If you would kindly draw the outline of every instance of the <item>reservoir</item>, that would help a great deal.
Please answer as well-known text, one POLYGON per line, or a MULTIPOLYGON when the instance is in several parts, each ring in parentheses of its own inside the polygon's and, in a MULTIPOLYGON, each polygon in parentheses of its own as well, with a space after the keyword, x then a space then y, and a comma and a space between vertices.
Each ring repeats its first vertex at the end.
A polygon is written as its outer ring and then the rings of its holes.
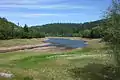
POLYGON ((85 41, 81 40, 73 40, 61 38, 50 38, 44 42, 51 43, 52 47, 53 45, 56 46, 62 46, 70 48, 80 48, 88 46, 87 45, 85 41))

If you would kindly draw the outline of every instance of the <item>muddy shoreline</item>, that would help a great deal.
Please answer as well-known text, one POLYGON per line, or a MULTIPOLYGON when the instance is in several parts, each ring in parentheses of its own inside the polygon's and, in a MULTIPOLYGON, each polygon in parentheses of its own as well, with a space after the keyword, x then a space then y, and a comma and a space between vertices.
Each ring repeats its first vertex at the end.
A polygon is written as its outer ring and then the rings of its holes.
POLYGON ((51 43, 41 43, 43 44, 33 45, 25 45, 21 46, 9 47, 0 48, 0 53, 4 53, 9 52, 22 50, 29 49, 37 48, 40 47, 38 48, 45 47, 51 43))
MULTIPOLYGON (((36 51, 41 51, 39 52, 44 51, 60 51, 73 50, 73 48, 69 47, 66 46, 66 47, 63 45, 56 45, 53 43, 49 43, 45 41, 49 39, 49 37, 48 37, 43 40, 42 41, 40 44, 34 45, 22 45, 18 46, 4 47, 0 47, 0 53, 12 52, 22 50, 36 51)), ((81 40, 79 39, 71 39, 74 40, 81 40)), ((88 42, 86 40, 83 41, 88 42)), ((55 38, 56 38, 56 37, 55 36, 55 38)), ((68 37, 68 39, 69 39, 69 38, 68 37)))

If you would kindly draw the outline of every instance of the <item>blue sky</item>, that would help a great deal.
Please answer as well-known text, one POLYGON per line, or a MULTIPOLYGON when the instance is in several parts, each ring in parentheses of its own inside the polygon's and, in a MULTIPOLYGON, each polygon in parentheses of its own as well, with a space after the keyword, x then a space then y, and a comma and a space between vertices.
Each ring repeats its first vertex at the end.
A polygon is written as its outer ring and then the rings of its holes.
POLYGON ((19 23, 18 22, 22 25, 26 24, 31 25, 40 25, 50 23, 55 23, 59 22, 64 23, 79 23, 91 21, 97 20, 102 18, 104 14, 104 13, 110 4, 110 1, 112 0, 1 0, 0 3, 0 15, 1 17, 5 17, 9 20, 15 23, 19 23))

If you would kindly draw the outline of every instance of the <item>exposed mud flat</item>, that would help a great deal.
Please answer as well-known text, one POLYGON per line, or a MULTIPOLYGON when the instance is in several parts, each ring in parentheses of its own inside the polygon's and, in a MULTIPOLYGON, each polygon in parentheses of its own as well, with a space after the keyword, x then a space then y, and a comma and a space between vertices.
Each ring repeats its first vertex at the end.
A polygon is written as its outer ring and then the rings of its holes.
POLYGON ((23 50, 28 49, 39 48, 37 47, 41 48, 46 46, 50 44, 51 43, 42 43, 44 44, 32 45, 26 45, 20 46, 8 47, 0 48, 0 53, 10 52, 15 51, 23 50))
POLYGON ((63 46, 51 46, 51 44, 49 43, 42 43, 44 44, 34 45, 26 45, 22 46, 8 47, 0 48, 0 53, 12 52, 19 51, 29 51, 42 52, 60 52, 72 50, 71 48, 67 48, 63 46))
POLYGON ((49 46, 47 47, 41 47, 30 49, 27 50, 29 51, 42 52, 61 52, 73 50, 70 48, 63 47, 55 46, 49 46))

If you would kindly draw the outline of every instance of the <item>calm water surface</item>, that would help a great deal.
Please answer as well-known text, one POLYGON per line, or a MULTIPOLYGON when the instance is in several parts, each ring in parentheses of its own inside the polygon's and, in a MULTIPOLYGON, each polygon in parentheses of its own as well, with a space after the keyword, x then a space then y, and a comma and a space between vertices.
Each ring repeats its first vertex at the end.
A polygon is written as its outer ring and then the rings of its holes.
POLYGON ((44 42, 47 42, 52 44, 50 45, 61 46, 72 48, 81 48, 87 46, 86 42, 82 40, 73 40, 60 38, 50 38, 44 42))

